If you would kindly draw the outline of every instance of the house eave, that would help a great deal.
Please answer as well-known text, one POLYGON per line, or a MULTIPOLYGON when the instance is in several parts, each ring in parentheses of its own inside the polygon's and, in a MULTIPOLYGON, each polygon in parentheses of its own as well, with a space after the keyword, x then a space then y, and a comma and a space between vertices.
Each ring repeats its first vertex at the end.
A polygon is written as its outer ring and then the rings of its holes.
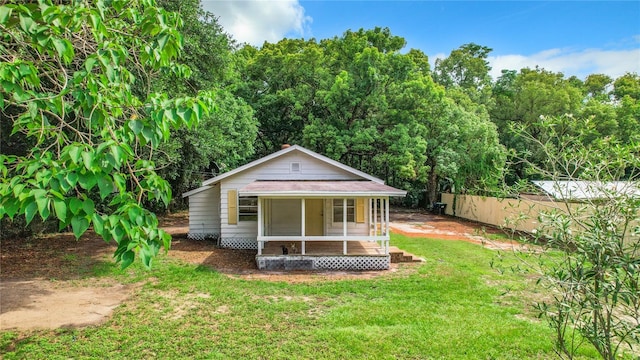
POLYGON ((402 197, 406 196, 406 192, 340 192, 318 191, 305 191, 301 192, 299 191, 267 192, 259 192, 239 192, 239 196, 255 196, 265 198, 334 198, 357 197, 402 197))
POLYGON ((207 190, 211 189, 214 186, 206 185, 205 185, 182 194, 182 198, 188 197, 207 190))

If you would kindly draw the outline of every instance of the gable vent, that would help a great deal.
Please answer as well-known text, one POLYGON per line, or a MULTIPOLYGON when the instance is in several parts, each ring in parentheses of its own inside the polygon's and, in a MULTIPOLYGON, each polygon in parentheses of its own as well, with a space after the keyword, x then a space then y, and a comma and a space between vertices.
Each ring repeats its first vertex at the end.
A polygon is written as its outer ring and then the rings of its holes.
POLYGON ((300 171, 300 163, 298 162, 292 162, 291 165, 290 169, 291 173, 299 173, 300 171))

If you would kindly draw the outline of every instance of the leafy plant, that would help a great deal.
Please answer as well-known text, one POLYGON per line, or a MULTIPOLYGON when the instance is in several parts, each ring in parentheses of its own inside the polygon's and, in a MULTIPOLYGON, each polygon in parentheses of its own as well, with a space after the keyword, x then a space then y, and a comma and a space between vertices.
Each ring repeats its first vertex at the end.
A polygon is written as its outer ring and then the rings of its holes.
MULTIPOLYGON (((612 139, 600 139, 585 143, 582 132, 576 136, 562 135, 559 131, 566 118, 542 118, 536 127, 549 140, 542 141, 532 136, 527 127, 519 127, 519 135, 536 146, 535 151, 547 159, 543 168, 526 159, 520 159, 538 176, 556 181, 556 191, 562 195, 556 200, 556 210, 540 212, 537 239, 547 248, 560 250, 555 262, 546 255, 537 268, 542 275, 539 282, 551 290, 554 297, 537 305, 541 314, 555 331, 556 347, 561 358, 573 358, 578 347, 585 341, 591 343, 603 359, 614 359, 628 351, 637 351, 640 338, 640 188, 638 173, 640 166, 640 143, 621 144, 612 139), (561 180, 572 181, 567 187, 561 180)), ((569 117, 574 123, 582 120, 569 117)))
POLYGON ((194 126, 207 111, 211 96, 203 93, 196 97, 169 98, 163 93, 135 92, 131 89, 149 89, 155 75, 166 72, 182 77, 190 75, 190 68, 173 63, 181 50, 182 38, 177 29, 182 24, 179 16, 156 7, 153 0, 116 1, 74 1, 66 5, 43 1, 25 4, 2 4, 0 10, 0 110, 12 127, 11 136, 27 138, 32 145, 27 151, 0 154, 0 217, 24 216, 28 225, 37 215, 43 219, 57 218, 61 229, 70 226, 77 239, 91 226, 107 241, 115 240, 119 244, 114 255, 124 268, 131 265, 137 253, 147 268, 161 247, 168 249, 171 236, 157 228, 158 222, 154 214, 143 206, 143 201, 152 200, 168 204, 171 197, 170 187, 155 171, 155 163, 142 155, 149 154, 163 142, 168 140, 171 129, 194 126))

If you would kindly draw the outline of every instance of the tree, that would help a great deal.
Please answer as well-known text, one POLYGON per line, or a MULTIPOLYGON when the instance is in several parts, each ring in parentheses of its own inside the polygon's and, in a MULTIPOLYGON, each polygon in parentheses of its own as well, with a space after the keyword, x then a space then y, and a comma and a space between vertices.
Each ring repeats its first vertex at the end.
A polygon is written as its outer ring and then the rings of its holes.
MULTIPOLYGON (((581 139, 583 133, 565 135, 554 130, 566 120, 556 117, 544 117, 539 124, 553 141, 541 140, 533 135, 527 127, 519 127, 519 134, 546 155, 549 163, 543 168, 526 158, 519 159, 528 164, 537 177, 545 179, 583 181, 580 193, 585 193, 577 204, 571 195, 558 200, 553 206, 555 210, 542 212, 537 220, 540 224, 535 242, 554 252, 554 257, 545 252, 538 252, 541 260, 536 269, 542 274, 539 282, 551 290, 552 298, 539 303, 537 308, 555 332, 558 354, 563 358, 573 358, 577 349, 584 340, 592 344, 604 359, 616 359, 627 351, 634 353, 640 340, 640 176, 640 144, 636 142, 624 144, 608 138, 588 142, 581 139)), ((578 118, 571 122, 584 122, 578 118)))
POLYGON ((435 81, 448 89, 456 87, 461 89, 473 100, 477 103, 489 105, 491 98, 491 79, 489 72, 491 69, 487 60, 488 54, 493 50, 485 46, 470 43, 463 45, 450 53, 449 57, 442 59, 437 59, 435 63, 435 67, 433 76, 435 81))
POLYGON ((613 79, 607 75, 601 74, 591 74, 585 79, 584 86, 587 92, 587 94, 594 98, 602 100, 608 100, 609 96, 609 86, 612 85, 613 79))
POLYGON ((614 81, 614 87, 613 94, 618 103, 616 110, 619 129, 618 134, 619 139, 624 142, 637 141, 640 134, 638 130, 640 127, 640 77, 636 74, 627 73, 614 81))
POLYGON ((319 89, 324 70, 323 52, 314 40, 285 39, 275 44, 265 43, 260 51, 248 45, 235 54, 242 67, 240 71, 243 75, 233 92, 246 101, 254 109, 257 120, 260 125, 255 146, 257 156, 263 156, 279 149, 283 143, 301 143, 303 129, 310 122, 316 107, 316 94, 319 89))
POLYGON ((4 121, 12 123, 12 136, 23 136, 31 147, 27 152, 4 152, 0 156, 0 218, 23 216, 29 224, 37 214, 43 219, 56 218, 61 228, 70 227, 77 239, 92 225, 95 232, 108 241, 114 240, 118 245, 114 255, 123 267, 130 265, 137 254, 147 268, 162 247, 169 249, 170 236, 158 228, 156 216, 142 205, 149 201, 160 201, 166 206, 172 197, 169 185, 155 172, 155 163, 147 156, 169 137, 171 129, 195 125, 207 110, 210 100, 208 96, 169 98, 166 94, 150 92, 154 74, 167 72, 179 77, 189 75, 189 68, 173 63, 181 50, 180 17, 157 7, 150 1, 127 1, 115 0, 108 3, 75 1, 67 5, 46 2, 23 4, 4 4, 0 6, 0 109, 4 121), (149 91, 134 94, 134 86, 149 91))
MULTIPOLYGON (((194 96, 200 91, 210 91, 214 94, 213 102, 218 111, 203 117, 198 126, 172 130, 170 139, 153 152, 152 158, 158 167, 158 173, 169 182, 173 193, 182 193, 200 185, 203 179, 212 176, 215 172, 231 169, 242 164, 253 155, 254 143, 257 132, 257 121, 251 108, 240 98, 234 96, 231 92, 239 80, 234 67, 234 41, 224 31, 213 14, 203 10, 199 0, 180 1, 174 0, 163 0, 158 3, 167 10, 179 12, 184 23, 189 24, 180 29, 184 40, 184 49, 176 61, 189 67, 192 71, 192 75, 186 78, 167 73, 157 76, 152 85, 154 91, 166 93, 170 96, 194 96)), ((172 208, 178 208, 187 205, 179 199, 172 204, 172 208)))
MULTIPOLYGON (((545 135, 538 132, 543 129, 535 126, 539 121, 541 116, 561 116, 565 114, 578 114, 584 97, 581 89, 576 87, 574 82, 567 80, 562 73, 554 73, 540 68, 532 69, 524 68, 518 73, 507 71, 497 80, 494 89, 495 106, 490 110, 491 120, 497 125, 500 136, 500 142, 521 157, 533 147, 529 142, 511 131, 512 127, 522 125, 529 126, 535 139, 545 135)), ((517 162, 511 164, 509 182, 528 178, 527 170, 523 163, 517 162)), ((539 165, 545 161, 544 154, 534 154, 529 159, 539 165)), ((571 124, 567 123, 564 129, 569 132, 573 130, 571 124)))

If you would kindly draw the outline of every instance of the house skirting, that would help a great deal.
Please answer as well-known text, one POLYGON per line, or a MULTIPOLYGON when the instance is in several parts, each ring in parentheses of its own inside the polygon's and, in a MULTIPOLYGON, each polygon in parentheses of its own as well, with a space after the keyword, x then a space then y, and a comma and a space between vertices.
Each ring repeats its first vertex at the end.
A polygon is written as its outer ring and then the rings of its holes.
POLYGON ((257 268, 261 270, 343 270, 354 271, 377 270, 387 270, 390 266, 390 255, 256 255, 257 268))

